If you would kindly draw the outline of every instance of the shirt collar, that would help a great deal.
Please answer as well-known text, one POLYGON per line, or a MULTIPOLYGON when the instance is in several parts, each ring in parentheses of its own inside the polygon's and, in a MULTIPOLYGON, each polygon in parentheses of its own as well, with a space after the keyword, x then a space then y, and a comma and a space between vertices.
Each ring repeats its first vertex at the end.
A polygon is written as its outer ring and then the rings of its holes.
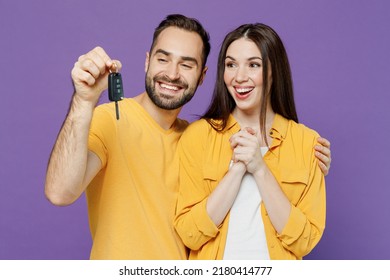
MULTIPOLYGON (((271 148, 280 145, 280 144, 285 138, 287 133, 288 125, 289 121, 287 119, 280 115, 276 113, 273 122, 272 127, 270 131, 270 136, 275 140, 272 143, 271 148)), ((224 132, 229 132, 229 134, 233 134, 238 132, 240 130, 240 126, 237 121, 232 114, 230 114, 224 132)))
MULTIPOLYGON (((274 118, 270 132, 270 134, 273 138, 277 137, 282 138, 284 139, 286 135, 288 126, 288 120, 282 116, 276 113, 274 118)), ((240 127, 238 123, 232 114, 230 114, 227 123, 225 130, 236 130, 240 130, 240 127)))
POLYGON ((288 124, 288 120, 282 116, 278 114, 275 114, 275 115, 271 130, 270 131, 270 136, 273 138, 278 139, 280 140, 285 139, 287 132, 288 124))
POLYGON ((225 130, 228 131, 232 131, 230 132, 235 133, 239 131, 240 130, 240 126, 237 121, 232 114, 230 114, 228 120, 227 119, 227 124, 225 130))

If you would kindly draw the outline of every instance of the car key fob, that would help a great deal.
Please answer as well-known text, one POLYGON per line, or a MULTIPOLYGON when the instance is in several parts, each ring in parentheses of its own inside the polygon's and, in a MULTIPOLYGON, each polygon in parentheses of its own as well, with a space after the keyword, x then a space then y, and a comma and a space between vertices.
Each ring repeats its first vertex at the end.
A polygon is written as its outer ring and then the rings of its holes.
POLYGON ((108 78, 108 96, 110 101, 114 101, 115 102, 116 112, 116 117, 118 121, 119 119, 119 110, 118 103, 116 102, 123 100, 124 96, 122 78, 121 74, 118 72, 110 72, 108 78))
POLYGON ((109 100, 112 101, 119 101, 123 99, 124 97, 123 87, 122 78, 121 74, 117 72, 111 72, 108 77, 108 88, 109 100))

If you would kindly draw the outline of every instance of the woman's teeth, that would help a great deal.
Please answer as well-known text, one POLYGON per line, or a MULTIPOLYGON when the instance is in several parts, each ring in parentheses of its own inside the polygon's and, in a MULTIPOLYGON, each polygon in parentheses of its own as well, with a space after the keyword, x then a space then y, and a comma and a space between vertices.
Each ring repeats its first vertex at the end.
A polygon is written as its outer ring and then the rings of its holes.
POLYGON ((253 89, 251 88, 236 88, 236 91, 240 94, 245 94, 251 91, 253 89))

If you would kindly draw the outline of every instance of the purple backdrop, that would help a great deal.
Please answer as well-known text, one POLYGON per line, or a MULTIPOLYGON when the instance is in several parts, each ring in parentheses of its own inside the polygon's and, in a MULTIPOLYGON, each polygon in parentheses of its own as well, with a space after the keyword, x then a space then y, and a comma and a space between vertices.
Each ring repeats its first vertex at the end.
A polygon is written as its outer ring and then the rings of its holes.
POLYGON ((389 88, 390 60, 388 54, 390 47, 390 2, 386 0, 378 1, 274 1, 240 1, 212 0, 183 1, 177 0, 155 1, 78 1, 0 1, 0 72, 2 107, 0 111, 0 227, 0 259, 88 259, 91 242, 84 196, 71 206, 61 208, 50 205, 43 193, 46 166, 51 149, 66 113, 72 92, 70 71, 78 56, 98 45, 104 47, 111 56, 122 60, 125 95, 131 97, 143 91, 145 52, 149 49, 153 29, 166 14, 175 12, 198 18, 210 32, 213 47, 208 64, 210 69, 205 82, 199 89, 191 104, 182 111, 182 117, 194 120, 194 115, 202 113, 209 101, 215 76, 216 58, 221 41, 226 33, 240 24, 250 22, 263 22, 272 26, 280 35, 285 43, 291 62, 300 121, 313 128, 332 141, 333 162, 330 174, 327 178, 327 225, 323 238, 307 259, 390 259, 390 242, 388 236, 390 232, 390 190, 388 182, 390 150, 386 143, 390 137, 389 88))

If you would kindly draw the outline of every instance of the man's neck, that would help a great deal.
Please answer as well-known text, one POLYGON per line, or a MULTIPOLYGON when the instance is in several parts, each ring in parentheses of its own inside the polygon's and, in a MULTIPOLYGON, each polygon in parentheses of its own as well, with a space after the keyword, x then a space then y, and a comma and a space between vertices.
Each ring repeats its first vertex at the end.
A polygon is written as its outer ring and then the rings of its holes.
POLYGON ((175 122, 179 113, 180 113, 181 109, 181 108, 174 110, 168 110, 160 108, 154 104, 145 91, 139 95, 135 97, 134 96, 134 100, 138 102, 150 115, 163 129, 167 130, 171 128, 175 122))

